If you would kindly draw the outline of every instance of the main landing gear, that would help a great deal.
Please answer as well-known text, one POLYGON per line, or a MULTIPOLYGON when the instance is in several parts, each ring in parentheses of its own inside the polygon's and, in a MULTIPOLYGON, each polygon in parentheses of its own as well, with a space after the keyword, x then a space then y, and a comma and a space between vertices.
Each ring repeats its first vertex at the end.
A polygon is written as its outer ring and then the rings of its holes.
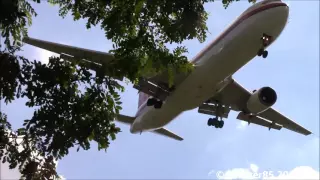
POLYGON ((215 111, 214 115, 215 113, 215 118, 209 118, 207 124, 209 126, 214 126, 216 128, 222 128, 224 125, 224 121, 222 119, 224 112, 224 107, 217 101, 215 101, 215 110, 213 111, 215 111), (219 119, 220 117, 220 121, 219 119))
POLYGON ((208 122, 208 126, 214 126, 216 128, 222 128, 224 125, 224 121, 222 120, 218 120, 218 118, 209 118, 208 122))
POLYGON ((261 57, 266 58, 268 55, 268 51, 264 49, 271 43, 272 39, 272 37, 266 34, 262 34, 264 35, 261 37, 262 44, 262 48, 260 49, 259 50, 257 54, 259 56, 263 56, 261 57))
POLYGON ((148 106, 154 106, 155 109, 160 109, 161 108, 163 103, 161 103, 163 102, 154 98, 150 98, 149 100, 148 98, 147 105, 148 106))

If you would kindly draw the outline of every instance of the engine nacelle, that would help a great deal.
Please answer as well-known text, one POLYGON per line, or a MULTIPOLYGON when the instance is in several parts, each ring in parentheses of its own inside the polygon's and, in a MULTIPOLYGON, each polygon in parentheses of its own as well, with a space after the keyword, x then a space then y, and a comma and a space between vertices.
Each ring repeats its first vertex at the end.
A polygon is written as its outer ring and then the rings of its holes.
POLYGON ((263 112, 270 108, 273 104, 274 105, 277 100, 277 95, 275 91, 272 88, 268 87, 263 87, 258 90, 253 92, 247 103, 247 109, 253 114, 258 114, 263 112))

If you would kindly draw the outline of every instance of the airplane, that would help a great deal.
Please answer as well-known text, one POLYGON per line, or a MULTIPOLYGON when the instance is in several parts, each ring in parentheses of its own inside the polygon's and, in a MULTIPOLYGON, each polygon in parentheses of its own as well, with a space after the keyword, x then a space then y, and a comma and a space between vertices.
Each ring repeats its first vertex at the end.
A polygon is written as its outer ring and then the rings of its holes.
MULTIPOLYGON (((203 50, 190 61, 195 67, 191 73, 180 73, 176 71, 174 75, 173 88, 169 88, 168 73, 160 73, 151 77, 142 77, 133 87, 139 91, 138 109, 135 116, 128 116, 119 114, 115 120, 120 122, 129 124, 131 133, 153 132, 180 141, 184 139, 163 127, 171 122, 183 112, 197 108, 199 113, 206 114, 212 116, 207 122, 207 126, 213 126, 216 128, 222 128, 224 124, 223 118, 227 118, 231 110, 239 112, 237 119, 272 129, 279 130, 283 128, 305 135, 311 135, 311 132, 290 119, 271 107, 277 102, 277 93, 270 87, 266 86, 252 92, 248 91, 232 78, 232 75, 240 69, 256 56, 267 58, 268 54, 267 48, 278 38, 284 29, 287 23, 289 14, 289 6, 280 0, 264 0, 254 4, 246 10, 224 31, 203 50)), ((93 70, 96 65, 100 66, 109 64, 116 61, 112 54, 71 46, 50 42, 29 37, 25 37, 22 42, 60 54, 61 58, 72 62, 76 59, 87 63, 89 67, 93 70)))

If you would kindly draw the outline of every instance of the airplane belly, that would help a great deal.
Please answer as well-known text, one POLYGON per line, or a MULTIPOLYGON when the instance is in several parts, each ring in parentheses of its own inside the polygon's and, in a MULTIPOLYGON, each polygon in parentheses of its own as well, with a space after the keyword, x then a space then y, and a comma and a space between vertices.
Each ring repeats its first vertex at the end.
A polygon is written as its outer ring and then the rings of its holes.
POLYGON ((200 57, 195 70, 183 83, 181 83, 174 94, 175 101, 179 101, 181 107, 186 110, 194 109, 214 95, 218 84, 226 78, 231 76, 239 70, 257 55, 258 50, 260 49, 262 45, 261 39, 263 33, 270 35, 275 39, 280 35, 285 26, 287 21, 288 11, 287 7, 278 7, 264 12, 265 13, 258 14, 246 20, 240 24, 218 43, 202 56, 200 57))
POLYGON ((140 118, 138 129, 149 130, 160 128, 166 125, 182 112, 186 110, 194 109, 210 98, 216 93, 218 84, 228 77, 232 76, 237 71, 255 57, 262 44, 260 39, 263 33, 270 35, 275 39, 280 35, 286 24, 288 13, 286 7, 278 7, 252 17, 246 20, 240 24, 225 37, 218 44, 214 46, 200 58, 193 73, 189 75, 187 79, 180 84, 176 89, 174 93, 170 95, 164 103, 161 109, 155 109, 152 107, 140 118))

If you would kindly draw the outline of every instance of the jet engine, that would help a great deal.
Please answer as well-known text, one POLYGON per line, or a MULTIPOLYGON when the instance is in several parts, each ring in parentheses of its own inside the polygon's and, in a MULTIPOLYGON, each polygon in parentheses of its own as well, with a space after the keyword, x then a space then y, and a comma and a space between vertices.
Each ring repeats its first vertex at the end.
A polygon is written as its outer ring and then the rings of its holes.
POLYGON ((263 112, 270 108, 273 104, 274 105, 277 99, 277 95, 275 91, 272 88, 268 87, 263 87, 258 90, 253 92, 253 93, 250 97, 247 103, 247 109, 253 114, 258 114, 263 112))

